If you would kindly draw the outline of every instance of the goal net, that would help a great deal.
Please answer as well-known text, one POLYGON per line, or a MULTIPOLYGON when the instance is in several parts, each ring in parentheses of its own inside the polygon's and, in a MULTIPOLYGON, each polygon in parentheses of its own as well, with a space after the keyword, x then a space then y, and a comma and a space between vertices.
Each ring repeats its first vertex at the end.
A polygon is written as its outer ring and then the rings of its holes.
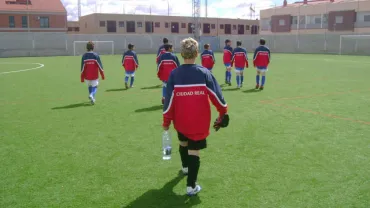
POLYGON ((370 55, 370 35, 341 35, 340 38, 339 54, 342 55, 370 55))
MULTIPOLYGON (((114 55, 114 41, 92 41, 94 44, 94 52, 96 52, 100 55, 114 55)), ((83 55, 85 52, 86 54, 86 44, 90 41, 74 41, 73 44, 74 56, 76 56, 83 55)))

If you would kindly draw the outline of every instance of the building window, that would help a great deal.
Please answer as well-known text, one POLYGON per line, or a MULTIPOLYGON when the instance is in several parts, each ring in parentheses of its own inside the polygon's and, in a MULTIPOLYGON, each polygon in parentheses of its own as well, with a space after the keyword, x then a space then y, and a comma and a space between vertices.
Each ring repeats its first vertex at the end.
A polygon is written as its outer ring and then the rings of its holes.
POLYGON ((193 24, 192 23, 188 23, 188 33, 191 34, 193 33, 193 24))
POLYGON ((186 23, 181 23, 181 28, 186 28, 186 23))
POLYGON ((100 21, 100 25, 99 23, 100 27, 105 27, 105 21, 100 21))
POLYGON ((315 17, 314 22, 316 24, 321 24, 321 17, 315 17))
POLYGON ((298 20, 297 16, 291 16, 291 23, 296 25, 297 23, 298 25, 298 20))
POLYGON ((14 28, 15 26, 15 20, 14 16, 9 16, 9 26, 10 28, 14 28))
POLYGON ((73 27, 68 27, 68 31, 71 32, 69 31, 73 31, 73 27))
POLYGON ((279 26, 285 26, 285 20, 284 19, 280 19, 279 22, 279 26))
POLYGON ((301 25, 305 25, 306 23, 306 16, 299 16, 299 24, 301 25))
POLYGON ((232 26, 233 30, 236 30, 236 25, 234 25, 232 26))
POLYGON ((211 29, 215 29, 215 24, 211 24, 211 29))
POLYGON ((43 28, 49 28, 50 27, 49 22, 49 17, 40 17, 40 21, 39 19, 40 23, 40 27, 43 28))
POLYGON ((203 33, 205 34, 209 34, 210 32, 210 24, 208 23, 203 23, 203 33))
POLYGON ((169 28, 169 23, 167 22, 165 22, 165 28, 169 28))
POLYGON ((225 28, 224 33, 227 34, 231 34, 231 24, 225 24, 225 28))
POLYGON ((364 15, 364 22, 370 22, 370 15, 364 15))
POLYGON ((148 33, 153 33, 153 22, 149 21, 146 21, 145 24, 145 32, 148 33))
POLYGON ((75 27, 74 30, 75 32, 79 32, 80 30, 80 28, 79 27, 75 27))
POLYGON ((28 26, 28 20, 27 16, 22 16, 22 28, 27 28, 28 26))
POLYGON ((335 24, 342 24, 343 22, 343 16, 336 16, 335 19, 335 24))
POLYGON ((125 22, 123 21, 119 21, 119 27, 122 27, 120 28, 125 27, 125 22))
POLYGON ((116 33, 117 29, 117 25, 116 21, 114 21, 110 20, 112 21, 107 21, 107 32, 110 33, 116 33))
POLYGON ((142 22, 137 22, 137 27, 140 28, 142 27, 142 22))
POLYGON ((224 29, 224 24, 221 24, 220 27, 220 29, 224 29))
POLYGON ((239 35, 244 34, 244 25, 238 25, 238 34, 241 34, 239 35))
POLYGON ((177 22, 171 22, 171 32, 174 33, 179 33, 179 23, 177 22))
POLYGON ((251 30, 251 34, 258 34, 258 29, 259 29, 257 25, 252 25, 251 30))
POLYGON ((160 22, 155 22, 155 26, 156 28, 160 28, 160 22))
POLYGON ((324 24, 327 24, 328 22, 328 14, 324 14, 322 20, 323 25, 324 24))
POLYGON ((250 25, 247 25, 245 26, 246 30, 250 30, 250 25))
POLYGON ((136 30, 135 27, 136 29, 135 25, 135 21, 127 21, 126 24, 126 32, 131 33, 135 33, 136 30))

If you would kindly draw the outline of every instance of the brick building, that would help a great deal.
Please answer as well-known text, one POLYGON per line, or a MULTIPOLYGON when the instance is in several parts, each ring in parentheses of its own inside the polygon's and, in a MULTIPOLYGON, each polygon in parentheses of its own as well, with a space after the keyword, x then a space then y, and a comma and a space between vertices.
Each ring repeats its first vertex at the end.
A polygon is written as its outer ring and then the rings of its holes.
POLYGON ((65 32, 67 29, 67 13, 63 5, 60 0, 0 0, 0 32, 65 32))
MULTIPOLYGON (((114 14, 106 14, 96 13, 80 17, 79 22, 68 22, 68 33, 93 34, 181 34, 188 34, 192 33, 192 27, 193 17, 168 16, 146 15, 114 14)), ((203 36, 213 36, 229 34, 232 35, 247 35, 258 34, 259 28, 259 20, 230 19, 211 18, 201 18, 201 30, 203 36)))
POLYGON ((287 5, 287 0, 282 0, 283 6, 272 8, 261 11, 260 30, 260 34, 272 34, 276 33, 283 34, 295 34, 298 32, 301 34, 312 34, 335 33, 370 33, 370 0, 306 0, 287 5))

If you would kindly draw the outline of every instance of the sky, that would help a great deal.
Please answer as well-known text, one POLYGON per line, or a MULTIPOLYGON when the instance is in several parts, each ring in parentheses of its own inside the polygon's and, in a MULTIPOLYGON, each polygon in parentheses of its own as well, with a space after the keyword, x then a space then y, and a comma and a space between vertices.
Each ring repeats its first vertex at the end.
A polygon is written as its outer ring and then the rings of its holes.
MULTIPOLYGON (((150 14, 150 10, 152 15, 168 15, 168 6, 169 4, 170 15, 177 16, 192 16, 192 0, 81 0, 81 10, 82 15, 86 15, 97 12, 101 13, 130 14, 150 14)), ((259 18, 259 10, 268 8, 274 5, 282 5, 283 0, 208 0, 208 17, 233 18, 250 19, 251 13, 249 7, 252 4, 256 11, 253 16, 253 18, 259 18)), ((77 20, 78 14, 77 0, 61 0, 68 12, 68 20, 77 20)), ((205 16, 205 0, 201 0, 202 3, 201 16, 205 16)), ((289 3, 296 1, 294 0, 288 0, 289 3)))

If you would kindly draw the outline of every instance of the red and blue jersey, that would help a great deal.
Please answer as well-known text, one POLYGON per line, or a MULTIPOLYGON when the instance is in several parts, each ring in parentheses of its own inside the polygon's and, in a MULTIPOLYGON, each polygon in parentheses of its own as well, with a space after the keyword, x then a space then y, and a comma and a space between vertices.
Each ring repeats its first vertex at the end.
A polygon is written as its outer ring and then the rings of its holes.
POLYGON ((236 66, 234 67, 240 69, 244 69, 246 66, 248 69, 248 60, 247 53, 246 49, 241 47, 238 47, 234 49, 232 59, 232 65, 236 66))
POLYGON ((268 65, 269 65, 271 56, 269 48, 265 47, 267 46, 262 46, 257 47, 254 53, 254 60, 253 62, 255 67, 259 69, 267 69, 268 65))
POLYGON ((180 64, 178 59, 176 55, 170 52, 165 52, 167 53, 162 54, 159 59, 159 63, 158 68, 157 75, 160 80, 164 82, 167 82, 172 71, 177 68, 180 64))
POLYGON ((103 67, 102 63, 98 54, 94 52, 87 52, 82 56, 81 69, 81 74, 80 78, 82 83, 85 80, 95 80, 99 79, 99 72, 103 80, 105 79, 103 67))
POLYGON ((224 64, 231 64, 232 60, 232 52, 233 50, 231 46, 225 46, 223 52, 223 60, 224 64))
POLYGON ((202 66, 208 69, 212 69, 215 63, 215 59, 214 54, 212 50, 204 50, 201 55, 201 58, 202 66))
POLYGON ((127 50, 123 55, 122 60, 122 65, 125 69, 128 72, 132 72, 136 70, 138 68, 139 64, 137 56, 135 52, 131 50, 127 50))
POLYGON ((156 59, 156 63, 159 64, 159 59, 162 54, 166 53, 166 51, 164 47, 164 45, 160 46, 158 50, 156 59))
POLYGON ((194 64, 183 64, 172 72, 168 81, 165 97, 163 117, 163 126, 168 127, 172 121, 176 130, 192 140, 197 141, 205 139, 209 134, 211 115, 210 100, 217 109, 220 115, 223 115, 227 113, 227 105, 222 94, 221 89, 215 78, 209 70, 201 66, 194 64))

